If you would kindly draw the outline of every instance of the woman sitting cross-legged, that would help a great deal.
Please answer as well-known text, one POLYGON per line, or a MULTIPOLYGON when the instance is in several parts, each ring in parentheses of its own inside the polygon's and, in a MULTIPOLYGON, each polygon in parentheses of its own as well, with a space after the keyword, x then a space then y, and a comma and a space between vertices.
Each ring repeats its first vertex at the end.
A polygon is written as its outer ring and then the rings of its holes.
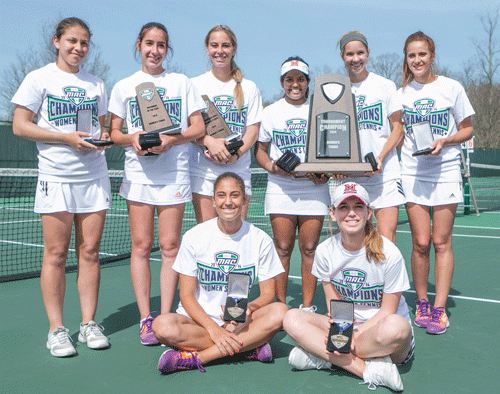
POLYGON ((371 390, 380 384, 398 392, 404 389, 396 364, 404 364, 413 357, 414 343, 408 308, 402 292, 409 289, 409 282, 403 258, 397 247, 385 237, 381 236, 370 220, 372 214, 367 191, 360 185, 352 182, 339 185, 333 194, 333 205, 330 209, 330 217, 338 223, 339 232, 319 245, 315 255, 312 272, 322 282, 327 304, 334 298, 354 301, 354 328, 350 353, 327 352, 325 347, 330 325, 333 321, 330 317, 310 313, 297 309, 290 310, 285 316, 283 324, 285 331, 299 344, 289 354, 289 364, 298 369, 319 369, 330 368, 332 364, 362 378, 371 390))
POLYGON ((152 327, 155 336, 162 343, 173 348, 165 351, 159 359, 158 368, 163 374, 182 369, 197 369, 206 372, 202 365, 225 356, 244 353, 248 358, 266 362, 272 361, 272 353, 268 342, 282 327, 283 318, 288 309, 284 303, 275 302, 275 278, 283 269, 271 238, 265 232, 240 218, 248 198, 242 178, 233 173, 224 173, 217 178, 214 185, 214 204, 218 217, 195 226, 184 235, 173 269, 180 274, 180 303, 176 313, 162 314, 155 319, 152 327), (256 299, 248 302, 245 323, 224 322, 221 315, 226 305, 228 276, 231 272, 250 275, 250 287, 258 278, 260 294, 256 299))

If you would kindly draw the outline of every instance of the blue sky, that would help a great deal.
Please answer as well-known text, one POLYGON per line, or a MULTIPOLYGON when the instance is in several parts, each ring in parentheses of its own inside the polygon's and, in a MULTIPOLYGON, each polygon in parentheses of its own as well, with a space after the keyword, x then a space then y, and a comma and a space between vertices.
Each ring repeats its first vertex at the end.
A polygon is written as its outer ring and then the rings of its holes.
POLYGON ((401 53, 406 37, 420 29, 435 40, 437 58, 440 65, 459 72, 467 60, 476 54, 471 39, 486 40, 479 18, 498 7, 498 1, 484 0, 422 0, 418 1, 396 0, 361 0, 355 1, 325 0, 214 0, 210 1, 186 0, 182 1, 92 0, 17 0, 1 2, 2 28, 0 44, 0 74, 16 59, 16 55, 39 43, 42 24, 70 16, 77 16, 88 22, 93 33, 93 41, 99 45, 104 60, 110 67, 111 80, 117 81, 133 73, 141 67, 133 57, 133 46, 141 26, 150 21, 162 22, 169 31, 174 50, 172 61, 191 78, 202 73, 208 68, 203 42, 208 29, 217 24, 226 24, 235 31, 238 41, 237 62, 246 77, 256 83, 265 98, 270 98, 280 92, 279 71, 281 63, 289 56, 300 55, 309 63, 312 69, 328 66, 335 71, 342 67, 336 44, 341 35, 350 30, 361 30, 367 37, 372 57, 386 53, 401 53))

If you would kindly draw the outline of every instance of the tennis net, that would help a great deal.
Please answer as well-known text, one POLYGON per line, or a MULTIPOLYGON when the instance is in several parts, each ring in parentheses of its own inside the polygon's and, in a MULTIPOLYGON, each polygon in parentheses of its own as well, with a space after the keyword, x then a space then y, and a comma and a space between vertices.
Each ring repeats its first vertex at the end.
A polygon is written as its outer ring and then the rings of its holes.
MULTIPOLYGON (((40 215, 33 213, 34 197, 38 173, 37 169, 11 169, 5 168, 0 170, 0 282, 39 276, 43 257, 43 239, 40 215)), ((100 249, 100 261, 104 264, 130 257, 131 243, 126 203, 118 195, 124 171, 110 170, 109 174, 111 182, 113 205, 112 209, 108 210, 100 249)), ((471 164, 472 184, 480 210, 500 210, 500 166, 471 164)), ((269 219, 264 213, 264 199, 267 181, 267 172, 262 169, 252 168, 252 191, 247 220, 265 231, 272 236, 272 232, 269 219)), ((192 203, 187 203, 183 217, 182 234, 196 224, 192 203)), ((74 235, 73 233, 66 265, 68 271, 75 270, 77 266, 76 256, 74 250, 74 235)), ((322 233, 323 237, 331 234, 335 229, 327 218, 322 233)), ((402 206, 399 211, 399 224, 407 221, 406 211, 402 206)), ((154 237, 153 251, 159 250, 157 233, 154 237)), ((339 182, 330 182, 331 191, 339 182)))
POLYGON ((500 210, 500 166, 496 165, 475 163, 471 163, 470 167, 471 183, 472 189, 469 194, 472 195, 472 191, 475 197, 479 212, 486 211, 495 211, 500 210))
MULTIPOLYGON (((5 168, 0 170, 0 282, 25 278, 39 276, 43 257, 43 239, 40 215, 33 212, 34 198, 38 173, 37 169, 11 169, 5 168)), ((124 171, 110 170, 109 174, 111 182, 113 206, 107 213, 103 235, 100 248, 101 265, 130 257, 131 242, 126 201, 118 196, 124 171)), ((267 181, 267 172, 261 169, 252 169, 252 193, 247 219, 268 233, 272 233, 269 220, 264 214, 263 202, 267 181)), ((196 222, 192 203, 186 204, 182 228, 182 234, 188 229, 194 226, 196 222)), ((74 247, 74 233, 73 233, 66 265, 67 272, 76 269, 77 263, 74 247)), ((154 237, 153 251, 159 250, 157 232, 154 237)))

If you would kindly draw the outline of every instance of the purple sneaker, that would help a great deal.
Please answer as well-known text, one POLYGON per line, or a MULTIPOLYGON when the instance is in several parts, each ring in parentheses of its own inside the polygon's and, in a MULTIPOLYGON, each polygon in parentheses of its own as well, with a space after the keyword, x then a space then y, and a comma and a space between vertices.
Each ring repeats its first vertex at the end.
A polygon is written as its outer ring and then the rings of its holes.
POLYGON ((206 372, 197 356, 197 353, 193 352, 181 351, 176 351, 172 349, 164 351, 161 356, 158 363, 158 370, 164 374, 176 371, 176 370, 197 369, 202 372, 206 372))
POLYGON ((430 313, 431 309, 429 304, 427 300, 425 299, 419 299, 421 300, 416 300, 416 314, 414 322, 414 324, 418 327, 424 328, 427 327, 431 317, 430 313))
POLYGON ((273 359, 272 351, 270 345, 267 343, 253 350, 248 352, 248 353, 245 357, 250 360, 257 360, 261 362, 266 363, 271 362, 273 359))
POLYGON ((152 324, 154 320, 154 318, 150 315, 148 315, 145 319, 141 320, 140 325, 140 336, 141 344, 148 346, 154 345, 158 345, 160 343, 159 342, 154 335, 152 329, 152 324))
POLYGON ((427 326, 426 333, 431 334, 437 335, 445 333, 450 324, 447 315, 443 307, 436 307, 438 308, 433 308, 430 320, 427 326))

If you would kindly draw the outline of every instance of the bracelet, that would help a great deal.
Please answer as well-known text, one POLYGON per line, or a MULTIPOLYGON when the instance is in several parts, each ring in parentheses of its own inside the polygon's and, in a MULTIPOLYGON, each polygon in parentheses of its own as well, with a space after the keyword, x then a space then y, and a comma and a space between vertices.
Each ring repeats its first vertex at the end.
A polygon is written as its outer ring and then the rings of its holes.
POLYGON ((271 160, 271 171, 269 172, 274 173, 274 168, 275 160, 271 160))

